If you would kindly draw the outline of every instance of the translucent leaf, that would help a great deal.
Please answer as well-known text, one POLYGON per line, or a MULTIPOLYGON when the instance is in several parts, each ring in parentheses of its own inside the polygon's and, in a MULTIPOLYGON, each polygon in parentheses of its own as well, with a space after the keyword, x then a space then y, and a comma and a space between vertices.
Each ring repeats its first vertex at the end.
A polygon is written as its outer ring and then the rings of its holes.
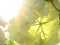
POLYGON ((40 17, 43 17, 48 15, 49 13, 49 9, 50 8, 46 7, 46 4, 43 9, 41 11, 35 8, 34 7, 34 12, 38 15, 40 15, 40 17))
POLYGON ((27 0, 27 3, 28 5, 25 5, 26 6, 26 10, 22 11, 17 17, 14 18, 10 23, 8 28, 8 31, 10 35, 9 36, 10 39, 13 40, 21 44, 21 45, 35 45, 36 44, 36 45, 46 45, 47 44, 47 45, 54 45, 55 43, 57 43, 57 40, 58 40, 57 38, 58 38, 58 31, 60 26, 59 26, 59 19, 58 19, 59 12, 57 12, 57 10, 51 5, 51 3, 48 3, 46 2, 46 5, 45 5, 44 0, 39 0, 37 1, 37 0, 27 0), (36 23, 36 20, 38 23, 37 23, 39 26, 31 26, 32 24, 34 25, 36 23), (45 7, 43 8, 43 3, 45 5, 45 7), (36 19, 39 18, 39 19, 36 19), (40 4, 40 3, 42 3, 40 4), (40 7, 40 6, 42 6, 40 7), (41 17, 41 16, 43 16, 41 17), (42 21, 40 22, 40 21, 42 21), (37 30, 39 30, 37 31, 37 30), (38 21, 37 20, 38 20, 38 21), (39 26, 40 26, 40 27, 39 26), (45 27, 44 26, 45 26, 45 27), (39 28, 38 28, 39 27, 39 28), (37 32, 37 33, 36 33, 37 32), (44 43, 44 44, 43 44, 44 43))
POLYGON ((45 4, 45 0, 26 0, 25 4, 26 6, 26 8, 35 8, 39 10, 43 9, 43 8, 45 4))
MULTIPOLYGON (((59 21, 58 16, 57 18, 49 22, 45 23, 43 22, 45 21, 41 22, 43 23, 41 27, 40 28, 42 27, 42 29, 40 29, 39 33, 40 31, 40 36, 38 34, 38 37, 39 37, 47 44, 45 45, 54 45, 58 43, 59 42, 58 39, 59 35, 58 37, 58 32, 60 28, 59 23, 59 21), (43 29, 43 32, 41 32, 42 31, 43 29), (41 33, 42 33, 42 34, 41 35, 41 33)), ((36 37, 37 43, 39 40, 38 39, 40 38, 37 38, 36 37)), ((43 45, 43 44, 44 43, 40 44, 43 45)), ((43 20, 44 20, 44 18, 42 19, 43 20)), ((39 45, 38 43, 36 44, 39 45)), ((37 26, 36 25, 36 27, 37 27, 37 26)), ((35 28, 35 30, 36 30, 36 29, 35 28)), ((33 31, 33 30, 32 29, 32 31, 33 31)), ((33 32, 33 34, 34 34, 34 33, 33 32)))
POLYGON ((56 12, 58 11, 50 4, 52 3, 46 3, 46 5, 49 10, 49 11, 48 15, 44 17, 48 22, 53 20, 58 17, 59 13, 60 12, 56 12))
POLYGON ((34 9, 29 9, 26 11, 25 18, 25 23, 27 24, 31 24, 35 23, 35 20, 41 15, 37 15, 35 11, 34 13, 34 9))
POLYGON ((55 45, 58 41, 58 31, 60 27, 59 24, 59 19, 57 18, 52 21, 48 23, 47 23, 46 27, 48 30, 49 31, 48 36, 48 43, 46 44, 51 45, 55 45))
POLYGON ((43 9, 42 9, 40 13, 42 13, 39 15, 43 16, 47 16, 48 15, 50 11, 48 7, 47 6, 46 4, 43 9))
MULTIPOLYGON (((30 38, 30 36, 28 32, 30 26, 23 24, 24 25, 16 25, 15 22, 16 21, 15 18, 10 22, 9 26, 7 30, 9 34, 9 39, 12 40, 13 40, 19 43, 20 44, 25 44, 26 42, 26 44, 30 44, 30 41, 27 43, 27 39, 28 37, 28 40, 34 41, 30 38)), ((17 24, 18 24, 18 22, 16 22, 17 24)), ((19 23, 19 24, 20 24, 21 23, 19 23)))

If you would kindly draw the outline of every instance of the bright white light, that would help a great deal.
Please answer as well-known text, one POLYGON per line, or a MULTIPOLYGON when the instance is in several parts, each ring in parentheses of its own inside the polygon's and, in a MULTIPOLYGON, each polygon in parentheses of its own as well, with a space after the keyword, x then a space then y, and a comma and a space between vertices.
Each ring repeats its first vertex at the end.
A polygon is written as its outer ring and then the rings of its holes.
POLYGON ((60 2, 60 0, 57 1, 60 2))
POLYGON ((20 9, 21 8, 23 7, 23 2, 25 1, 21 0, 0 0, 0 16, 1 16, 8 22, 15 16, 19 13, 18 12, 20 9))
POLYGON ((8 35, 9 35, 8 32, 5 32, 4 34, 7 39, 9 40, 8 35))
MULTIPOLYGON (((22 0, 0 0, 0 16, 2 16, 3 17, 5 21, 9 22, 11 19, 17 15, 18 15, 19 10, 24 7, 23 6, 24 1, 22 0)), ((4 32, 5 33, 5 36, 8 40, 8 35, 7 37, 8 33, 9 32, 4 32)), ((6 28, 1 27, 0 28, 2 28, 3 31, 5 31, 8 27, 7 25, 6 28)))
POLYGON ((60 43, 58 44, 59 45, 60 45, 60 43))

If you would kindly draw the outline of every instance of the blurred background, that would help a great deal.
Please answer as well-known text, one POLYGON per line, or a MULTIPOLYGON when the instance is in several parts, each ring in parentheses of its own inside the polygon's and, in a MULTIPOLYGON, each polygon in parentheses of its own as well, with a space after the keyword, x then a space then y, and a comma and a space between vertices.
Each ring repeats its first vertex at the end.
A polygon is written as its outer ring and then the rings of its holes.
POLYGON ((60 45, 60 0, 0 0, 0 45, 60 45))

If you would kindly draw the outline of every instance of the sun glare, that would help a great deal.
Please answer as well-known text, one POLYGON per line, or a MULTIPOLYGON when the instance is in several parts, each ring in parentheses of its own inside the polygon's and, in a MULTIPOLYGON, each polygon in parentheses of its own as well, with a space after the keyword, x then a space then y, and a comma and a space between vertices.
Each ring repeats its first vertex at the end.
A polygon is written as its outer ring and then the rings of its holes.
POLYGON ((21 10, 19 9, 23 7, 23 2, 25 1, 21 0, 0 0, 0 16, 2 17, 8 22, 14 17, 18 14, 18 11, 21 10))
POLYGON ((60 0, 57 1, 60 2, 60 0))
POLYGON ((9 34, 10 33, 6 32, 4 34, 7 39, 9 40, 8 36, 9 34))
MULTIPOLYGON (((17 15, 18 15, 18 11, 19 12, 21 8, 24 8, 23 4, 24 2, 24 0, 0 0, 0 16, 8 23, 9 23, 9 21, 17 15)), ((5 28, 4 28, 0 26, 0 29, 1 27, 3 31, 5 31, 8 27, 9 26, 5 26, 5 28)), ((8 32, 4 32, 4 34, 7 39, 8 39, 8 32)), ((7 24, 7 25, 8 25, 9 24, 7 24)))

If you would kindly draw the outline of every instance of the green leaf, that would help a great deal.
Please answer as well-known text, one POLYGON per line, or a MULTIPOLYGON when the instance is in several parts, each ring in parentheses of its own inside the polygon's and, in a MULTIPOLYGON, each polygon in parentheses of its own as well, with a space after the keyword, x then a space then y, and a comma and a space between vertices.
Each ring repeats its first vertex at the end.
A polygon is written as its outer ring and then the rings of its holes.
POLYGON ((45 18, 47 22, 51 21, 55 19, 59 16, 59 12, 54 8, 52 4, 47 2, 46 5, 46 6, 49 10, 49 11, 48 15, 43 18, 45 18))
POLYGON ((14 42, 15 41, 8 40, 6 41, 6 45, 19 45, 14 42))

